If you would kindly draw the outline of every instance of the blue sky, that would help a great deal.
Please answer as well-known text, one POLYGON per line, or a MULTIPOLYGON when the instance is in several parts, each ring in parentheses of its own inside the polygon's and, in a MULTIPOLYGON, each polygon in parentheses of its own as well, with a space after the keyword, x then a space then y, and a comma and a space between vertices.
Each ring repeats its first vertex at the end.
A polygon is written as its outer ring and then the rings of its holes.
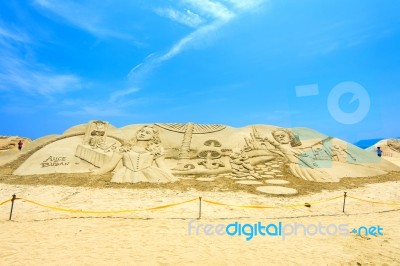
POLYGON ((17 135, 35 138, 51 134, 60 134, 69 127, 96 119, 105 120, 118 127, 138 123, 171 122, 221 123, 236 127, 254 124, 269 124, 286 127, 306 127, 353 142, 362 139, 396 137, 400 136, 399 118, 400 86, 400 1, 356 0, 349 1, 291 0, 162 0, 135 0, 131 1, 97 0, 65 1, 51 0, 0 1, 0 135, 17 135))

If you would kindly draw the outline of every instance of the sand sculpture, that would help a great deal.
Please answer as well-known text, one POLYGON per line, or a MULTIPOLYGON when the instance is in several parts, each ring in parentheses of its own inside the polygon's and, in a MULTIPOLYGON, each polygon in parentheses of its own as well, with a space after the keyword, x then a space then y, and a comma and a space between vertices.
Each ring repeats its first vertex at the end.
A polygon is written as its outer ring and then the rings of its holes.
POLYGON ((164 154, 160 139, 158 135, 158 130, 153 126, 147 125, 138 130, 134 138, 130 140, 121 147, 118 152, 114 152, 113 155, 102 168, 93 172, 92 174, 101 174, 112 170, 116 168, 119 162, 122 162, 122 166, 120 166, 113 176, 110 182, 123 183, 129 183, 148 182, 157 183, 172 182, 178 180, 169 171, 165 165, 163 160, 164 154))
POLYGON ((295 148, 302 145, 302 144, 298 137, 293 135, 292 132, 286 129, 278 129, 272 132, 274 140, 267 138, 264 139, 275 147, 275 149, 271 149, 271 151, 277 153, 282 156, 286 158, 289 171, 295 176, 301 178, 305 180, 323 182, 334 182, 339 180, 335 177, 330 175, 326 172, 317 168, 320 167, 316 161, 320 157, 315 155, 312 157, 302 151, 295 148))
POLYGON ((388 147, 393 151, 397 153, 400 153, 400 139, 389 139, 387 142, 388 147))
MULTIPOLYGON (((336 182, 345 177, 364 177, 381 175, 394 171, 400 171, 400 167, 369 152, 336 138, 327 136, 307 128, 283 128, 267 125, 256 125, 239 128, 235 128, 223 125, 204 125, 192 123, 181 124, 177 123, 170 124, 131 125, 117 129, 107 122, 96 120, 84 125, 79 125, 68 130, 63 135, 50 138, 15 170, 14 175, 33 175, 55 173, 88 173, 95 175, 112 172, 111 182, 122 183, 131 183, 146 182, 155 183, 176 182, 190 178, 205 182, 211 182, 219 178, 229 178, 240 184, 267 185, 288 184, 287 177, 291 176, 305 182, 336 182)), ((397 152, 399 141, 388 141, 389 148, 397 152)))
POLYGON ((89 121, 83 140, 83 142, 77 145, 75 156, 84 160, 92 164, 97 167, 102 167, 106 162, 110 161, 113 154, 112 152, 116 149, 117 146, 120 146, 120 142, 108 139, 107 136, 108 126, 108 122, 102 121, 89 121))

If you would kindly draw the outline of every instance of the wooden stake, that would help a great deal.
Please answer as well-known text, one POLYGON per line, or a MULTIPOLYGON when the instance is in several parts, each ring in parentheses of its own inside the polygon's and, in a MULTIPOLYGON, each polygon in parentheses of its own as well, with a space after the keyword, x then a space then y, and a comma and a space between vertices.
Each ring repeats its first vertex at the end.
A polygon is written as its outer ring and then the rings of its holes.
POLYGON ((11 203, 12 201, 11 207, 9 219, 10 221, 12 218, 13 209, 15 198, 16 200, 16 196, 14 193, 12 196, 11 203))
POLYGON ((201 209, 202 197, 199 197, 199 215, 198 219, 202 218, 201 217, 201 209))

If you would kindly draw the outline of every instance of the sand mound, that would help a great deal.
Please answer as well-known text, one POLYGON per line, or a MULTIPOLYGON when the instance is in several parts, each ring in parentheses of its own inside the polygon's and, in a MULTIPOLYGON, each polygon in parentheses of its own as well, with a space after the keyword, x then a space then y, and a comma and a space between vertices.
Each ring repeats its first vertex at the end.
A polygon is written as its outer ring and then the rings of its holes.
POLYGON ((18 150, 18 142, 21 141, 22 141, 23 145, 26 145, 33 141, 27 138, 15 136, 0 136, 0 152, 3 152, 11 150, 18 150))
POLYGON ((23 148, 31 142, 33 141, 28 138, 16 136, 0 136, 0 152, 3 152, 12 150, 17 151, 18 149, 18 142, 21 141, 22 141, 23 145, 23 148))

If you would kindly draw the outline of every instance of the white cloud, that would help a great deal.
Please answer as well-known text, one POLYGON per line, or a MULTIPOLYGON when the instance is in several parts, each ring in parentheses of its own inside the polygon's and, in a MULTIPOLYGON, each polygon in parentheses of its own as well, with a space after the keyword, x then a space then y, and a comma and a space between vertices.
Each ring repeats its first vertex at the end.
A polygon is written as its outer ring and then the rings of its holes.
POLYGON ((187 3, 191 5, 197 10, 203 14, 207 16, 211 16, 217 19, 225 20, 229 20, 235 16, 235 14, 225 6, 219 2, 215 1, 205 0, 185 0, 184 3, 187 3))
POLYGON ((43 66, 37 65, 31 65, 23 60, 20 59, 16 56, 12 57, 12 56, 2 54, 2 59, 0 63, 0 90, 21 90, 30 94, 38 94, 44 96, 49 97, 56 93, 62 93, 71 90, 80 88, 82 84, 80 78, 71 74, 62 74, 56 73, 47 69, 43 66))
POLYGON ((8 29, 5 27, 1 25, 0 26, 0 44, 5 44, 7 39, 11 39, 13 41, 27 43, 25 42, 30 42, 30 40, 28 36, 16 28, 8 29))
POLYGON ((36 5, 44 10, 48 11, 64 19, 70 23, 98 37, 110 37, 131 40, 135 39, 131 35, 107 28, 107 25, 105 17, 113 6, 104 1, 88 1, 84 3, 80 2, 62 1, 52 0, 35 0, 36 5))
POLYGON ((109 99, 109 102, 112 103, 116 102, 119 98, 123 97, 128 95, 139 91, 141 89, 137 88, 128 88, 130 89, 120 90, 116 91, 112 93, 109 99))
POLYGON ((119 109, 111 106, 107 106, 107 108, 101 107, 97 107, 88 105, 88 106, 79 107, 78 109, 71 111, 72 110, 58 112, 60 115, 69 116, 77 116, 77 115, 81 116, 85 116, 96 117, 96 118, 101 117, 113 117, 118 116, 116 117, 125 116, 129 115, 119 109))
POLYGON ((52 70, 48 67, 44 65, 35 63, 32 56, 25 56, 32 53, 30 46, 33 42, 26 32, 15 26, 10 26, 0 25, 0 91, 22 91, 31 95, 38 94, 46 97, 50 97, 55 94, 64 92, 80 88, 82 84, 81 79, 75 75, 67 73, 58 73, 52 70))
MULTIPOLYGON (((228 7, 217 1, 205 0, 181 0, 180 5, 188 5, 197 13, 203 15, 199 18, 203 21, 208 21, 203 23, 193 31, 179 40, 169 48, 167 52, 158 55, 152 54, 146 58, 143 62, 137 65, 129 72, 128 77, 134 84, 138 84, 146 76, 163 62, 168 60, 179 54, 184 50, 194 46, 199 42, 204 41, 210 33, 215 32, 225 24, 244 12, 258 8, 265 0, 250 0, 245 4, 238 1, 229 1, 231 8, 228 7), (234 9, 237 9, 236 13, 234 9)), ((156 13, 162 16, 167 17, 174 21, 179 21, 179 14, 183 13, 170 8, 168 9, 157 9, 156 13), (169 15, 167 15, 167 10, 169 10, 169 15)), ((186 11, 189 8, 184 7, 186 11)))
POLYGON ((217 29, 225 23, 224 21, 217 21, 211 24, 203 26, 192 32, 186 36, 181 39, 176 43, 166 52, 160 55, 150 54, 152 55, 147 56, 145 60, 141 63, 135 66, 128 74, 128 79, 135 84, 135 85, 139 83, 157 67, 163 62, 168 60, 172 58, 183 51, 184 49, 188 48, 190 44, 194 45, 197 41, 202 40, 209 33, 217 29))
POLYGON ((160 61, 159 57, 152 53, 145 58, 142 63, 139 64, 132 68, 128 74, 128 79, 135 84, 139 84, 143 79, 144 78, 148 76, 154 68, 158 66, 158 64, 162 61, 160 61))
POLYGON ((216 30, 225 23, 223 22, 225 21, 217 21, 213 23, 199 28, 193 32, 183 38, 173 45, 168 52, 167 52, 158 58, 160 62, 168 60, 178 54, 190 44, 191 44, 197 41, 201 40, 209 33, 216 30))
POLYGON ((201 24, 203 23, 203 19, 197 14, 188 9, 187 9, 183 12, 170 8, 158 8, 160 9, 156 9, 156 13, 160 15, 161 16, 166 17, 174 21, 187 26, 195 28, 201 24))
POLYGON ((253 10, 258 8, 263 4, 266 2, 263 0, 224 0, 233 6, 236 9, 243 11, 253 10))

